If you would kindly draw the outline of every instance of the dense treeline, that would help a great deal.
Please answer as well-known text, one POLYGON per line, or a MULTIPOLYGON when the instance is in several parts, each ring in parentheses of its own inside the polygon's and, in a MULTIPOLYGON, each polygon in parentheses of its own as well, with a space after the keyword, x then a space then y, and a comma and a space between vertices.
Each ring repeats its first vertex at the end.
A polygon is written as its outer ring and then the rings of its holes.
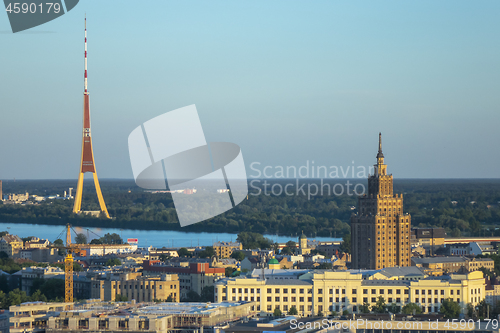
MULTIPOLYGON (((301 179, 298 184, 293 180, 267 181, 267 187, 261 182, 254 182, 250 188, 249 196, 235 208, 223 214, 206 221, 182 228, 179 225, 173 203, 170 194, 146 192, 136 186, 133 181, 117 180, 105 180, 100 182, 109 212, 115 219, 109 220, 76 215, 71 212, 73 200, 47 200, 38 205, 0 205, 0 220, 6 222, 23 222, 43 224, 62 224, 69 223, 84 227, 108 227, 138 229, 159 229, 188 231, 223 232, 237 233, 243 231, 265 234, 275 234, 297 236, 303 231, 309 236, 323 236, 340 237, 350 232, 349 221, 351 214, 356 212, 357 197, 353 192, 354 184, 359 183, 358 194, 363 187, 366 191, 366 180, 351 180, 350 192, 345 179, 331 180, 330 188, 339 183, 337 194, 343 188, 343 195, 334 195, 327 191, 314 195, 314 184, 320 187, 319 181, 301 179), (293 195, 286 195, 282 189, 289 183, 288 192, 293 195)), ((466 235, 500 235, 500 229, 496 228, 500 221, 500 180, 401 180, 395 179, 394 193, 404 193, 404 211, 412 214, 412 226, 440 226, 446 228, 448 234, 455 236, 466 235)), ((4 185, 4 193, 21 193, 25 191, 37 195, 60 194, 70 186, 75 187, 74 181, 6 181, 4 185)), ((84 210, 99 210, 98 204, 92 182, 85 183, 84 210)))

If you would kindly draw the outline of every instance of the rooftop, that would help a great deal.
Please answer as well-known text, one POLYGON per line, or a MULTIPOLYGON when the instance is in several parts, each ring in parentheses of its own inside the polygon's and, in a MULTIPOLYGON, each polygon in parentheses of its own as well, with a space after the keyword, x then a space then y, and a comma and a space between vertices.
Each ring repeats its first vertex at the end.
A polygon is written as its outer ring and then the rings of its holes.
POLYGON ((239 306, 248 302, 230 302, 212 303, 208 303, 159 303, 159 304, 142 307, 140 307, 136 310, 134 312, 138 314, 149 315, 151 314, 156 315, 183 314, 198 314, 202 313, 207 314, 211 313, 218 314, 218 309, 239 306))
POLYGON ((462 257, 455 257, 451 256, 453 257, 438 257, 418 258, 412 258, 412 261, 416 263, 422 264, 427 263, 447 263, 460 262, 464 262, 468 260, 468 258, 462 257))

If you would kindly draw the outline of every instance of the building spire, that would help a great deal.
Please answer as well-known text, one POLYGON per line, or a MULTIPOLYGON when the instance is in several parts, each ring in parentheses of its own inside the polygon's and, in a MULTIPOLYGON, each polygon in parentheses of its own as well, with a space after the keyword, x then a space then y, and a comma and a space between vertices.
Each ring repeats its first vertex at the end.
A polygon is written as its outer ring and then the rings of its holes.
POLYGON ((382 152, 382 141, 381 132, 379 132, 379 144, 377 158, 383 158, 384 156, 382 152))
POLYGON ((85 16, 85 44, 84 63, 84 93, 87 94, 88 94, 87 87, 87 38, 86 19, 86 14, 85 16))

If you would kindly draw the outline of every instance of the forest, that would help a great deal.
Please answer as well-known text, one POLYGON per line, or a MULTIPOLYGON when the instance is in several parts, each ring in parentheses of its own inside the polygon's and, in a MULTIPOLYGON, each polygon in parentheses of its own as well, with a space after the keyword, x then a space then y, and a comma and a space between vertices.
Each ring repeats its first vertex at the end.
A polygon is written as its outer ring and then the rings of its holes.
MULTIPOLYGON (((171 195, 167 193, 152 193, 139 188, 131 180, 101 180, 101 186, 111 220, 72 213, 73 200, 52 199, 33 204, 0 204, 0 222, 28 223, 62 225, 67 223, 83 227, 104 227, 153 230, 171 230, 238 233, 243 231, 296 237, 303 231, 307 236, 342 237, 350 232, 349 217, 357 212, 357 194, 345 191, 342 195, 327 192, 314 195, 300 192, 294 179, 267 180, 266 186, 262 181, 249 187, 249 197, 229 211, 203 222, 180 228, 171 195), (269 190, 275 185, 283 187, 289 184, 289 194, 269 190)), ((394 193, 404 193, 404 212, 412 214, 412 227, 444 227, 449 236, 459 236, 500 235, 500 179, 394 179, 394 193)), ((27 193, 31 195, 46 196, 62 193, 77 184, 71 180, 9 180, 3 182, 3 193, 27 193)), ((82 210, 99 210, 93 182, 85 181, 82 210)), ((331 185, 346 183, 346 179, 330 179, 331 185)), ((361 184, 366 188, 366 180, 351 180, 352 185, 361 184)), ((320 181, 301 179, 301 183, 314 184, 320 185, 320 181)))

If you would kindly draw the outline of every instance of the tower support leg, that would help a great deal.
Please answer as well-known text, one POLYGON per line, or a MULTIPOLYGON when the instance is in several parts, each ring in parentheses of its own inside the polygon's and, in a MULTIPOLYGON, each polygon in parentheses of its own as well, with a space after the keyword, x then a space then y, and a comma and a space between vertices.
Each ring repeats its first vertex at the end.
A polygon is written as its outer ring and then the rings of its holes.
POLYGON ((110 217, 105 204, 102 194, 98 179, 97 174, 95 171, 93 174, 94 182, 97 194, 98 199, 100 206, 101 212, 109 219, 110 217))
POLYGON ((80 213, 81 209, 82 196, 83 188, 84 173, 80 172, 78 179, 77 187, 74 204, 73 211, 73 213, 77 214, 80 213))

